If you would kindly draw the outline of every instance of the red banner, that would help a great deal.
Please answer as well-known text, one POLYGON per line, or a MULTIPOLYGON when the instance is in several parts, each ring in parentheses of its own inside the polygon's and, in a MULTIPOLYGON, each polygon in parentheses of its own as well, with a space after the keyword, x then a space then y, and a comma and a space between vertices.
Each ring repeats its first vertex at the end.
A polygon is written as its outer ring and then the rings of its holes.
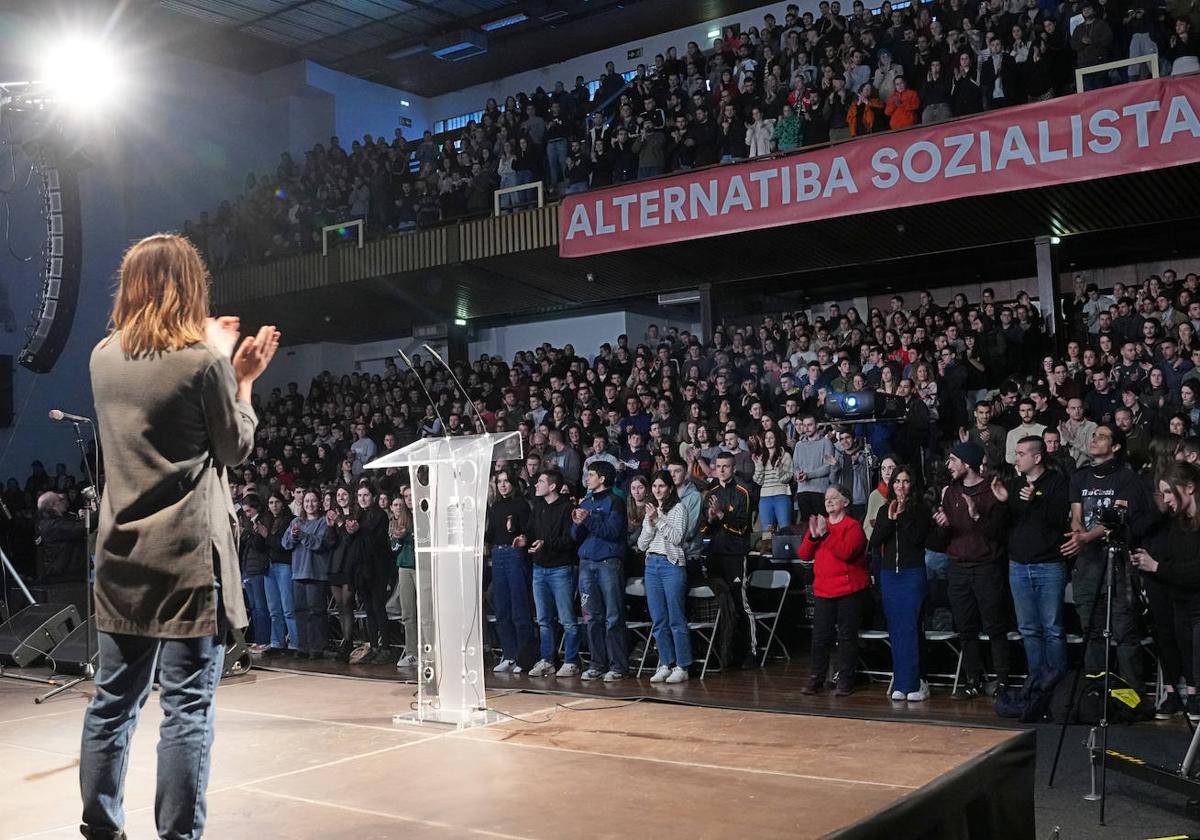
POLYGON ((565 197, 560 214, 560 257, 577 257, 984 194, 1028 189, 1180 165, 1200 161, 1200 75, 1140 82, 992 112, 964 120, 896 133, 876 135, 804 154, 710 168, 565 197))

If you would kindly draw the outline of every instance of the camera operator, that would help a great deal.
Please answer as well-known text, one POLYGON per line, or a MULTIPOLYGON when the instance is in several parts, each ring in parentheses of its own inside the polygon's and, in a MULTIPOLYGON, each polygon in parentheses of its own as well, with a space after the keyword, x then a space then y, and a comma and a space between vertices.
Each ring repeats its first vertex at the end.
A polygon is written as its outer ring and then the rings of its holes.
MULTIPOLYGON (((1084 665, 1087 673, 1106 671, 1108 659, 1102 633, 1105 623, 1103 604, 1097 603, 1105 599, 1106 543, 1119 545, 1128 539, 1128 528, 1121 523, 1135 520, 1142 496, 1139 478, 1124 460, 1125 436, 1115 425, 1099 424, 1093 433, 1088 446, 1092 464, 1077 471, 1070 484, 1071 528, 1062 547, 1063 555, 1077 557, 1073 577, 1073 593, 1086 639, 1084 665)), ((1129 685, 1141 691, 1140 644, 1132 587, 1127 568, 1118 568, 1114 576, 1115 590, 1112 594, 1112 634, 1117 646, 1117 672, 1129 685)))
POLYGON ((1200 719, 1200 708, 1194 684, 1194 675, 1200 671, 1196 658, 1200 655, 1200 540, 1200 505, 1196 496, 1200 489, 1200 467, 1186 462, 1175 462, 1165 469, 1159 479, 1158 488, 1170 517, 1168 531, 1162 552, 1157 559, 1144 549, 1137 549, 1131 553, 1131 563, 1168 589, 1174 602, 1175 629, 1185 662, 1185 673, 1189 673, 1186 709, 1188 716, 1194 720, 1200 719))

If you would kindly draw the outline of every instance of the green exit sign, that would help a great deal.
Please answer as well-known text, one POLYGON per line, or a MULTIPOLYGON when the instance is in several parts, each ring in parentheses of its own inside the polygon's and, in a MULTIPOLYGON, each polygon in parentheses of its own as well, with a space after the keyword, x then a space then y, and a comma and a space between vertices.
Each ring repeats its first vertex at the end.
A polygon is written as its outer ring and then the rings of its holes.
POLYGON ((641 57, 643 53, 643 49, 639 47, 640 48, 631 49, 627 51, 627 60, 631 61, 637 59, 641 57))

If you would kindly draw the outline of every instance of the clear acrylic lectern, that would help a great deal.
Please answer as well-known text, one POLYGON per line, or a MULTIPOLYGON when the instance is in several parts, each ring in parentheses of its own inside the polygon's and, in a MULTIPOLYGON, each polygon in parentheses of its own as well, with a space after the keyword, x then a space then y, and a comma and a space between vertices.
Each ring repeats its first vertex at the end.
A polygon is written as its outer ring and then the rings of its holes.
POLYGON ((464 728, 489 722, 484 686, 482 589, 484 532, 491 466, 494 460, 521 461, 521 441, 517 432, 457 437, 427 437, 364 465, 367 470, 408 467, 413 495, 416 566, 418 639, 415 647, 406 639, 408 651, 418 656, 417 705, 394 716, 394 722, 416 723, 437 722, 464 728))

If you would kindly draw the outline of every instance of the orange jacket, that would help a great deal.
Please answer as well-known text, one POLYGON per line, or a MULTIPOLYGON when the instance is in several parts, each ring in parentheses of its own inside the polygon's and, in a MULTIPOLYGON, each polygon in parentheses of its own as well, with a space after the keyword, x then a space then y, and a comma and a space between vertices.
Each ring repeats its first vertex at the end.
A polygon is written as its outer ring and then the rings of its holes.
POLYGON ((893 93, 887 100, 885 111, 890 121, 890 127, 894 129, 910 126, 918 122, 918 113, 920 106, 920 100, 918 94, 913 89, 907 89, 902 92, 893 93))
POLYGON ((873 95, 869 100, 861 117, 863 126, 859 127, 859 103, 856 97, 848 108, 847 119, 850 136, 857 136, 882 131, 886 126, 883 119, 883 103, 873 95))

